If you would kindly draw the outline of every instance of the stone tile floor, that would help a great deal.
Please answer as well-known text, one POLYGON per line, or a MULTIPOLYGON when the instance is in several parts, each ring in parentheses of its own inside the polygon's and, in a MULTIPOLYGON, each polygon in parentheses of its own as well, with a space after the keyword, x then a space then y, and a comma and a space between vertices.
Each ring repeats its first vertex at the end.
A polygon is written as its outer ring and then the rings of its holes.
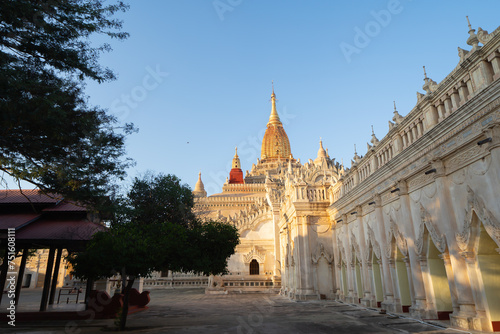
MULTIPOLYGON (((440 333, 459 334, 468 332, 443 327, 409 318, 403 315, 379 314, 377 309, 366 309, 359 306, 329 301, 318 301, 296 302, 280 295, 249 294, 205 295, 203 289, 156 289, 151 291, 151 300, 149 310, 129 315, 127 323, 128 332, 139 333, 176 333, 230 334, 285 333, 289 334, 318 333, 350 333, 418 333, 435 334, 440 333)), ((91 320, 78 322, 57 321, 34 323, 16 323, 16 327, 7 327, 3 320, 0 324, 0 333, 99 333, 113 331, 113 320, 91 320)), ((25 296, 26 304, 29 304, 29 292, 25 296)))

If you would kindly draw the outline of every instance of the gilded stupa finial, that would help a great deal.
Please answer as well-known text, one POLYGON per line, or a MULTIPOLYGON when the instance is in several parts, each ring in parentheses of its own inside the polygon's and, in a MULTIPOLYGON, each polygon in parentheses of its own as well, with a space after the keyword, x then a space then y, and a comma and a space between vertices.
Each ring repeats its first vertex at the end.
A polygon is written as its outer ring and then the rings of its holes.
POLYGON ((240 160, 237 153, 237 145, 235 148, 235 154, 233 158, 232 165, 233 170, 235 168, 241 168, 241 165, 240 160))
POLYGON ((276 97, 274 91, 274 85, 272 80, 272 92, 271 99, 272 107, 271 114, 269 119, 269 123, 274 124, 281 124, 276 108, 276 97))

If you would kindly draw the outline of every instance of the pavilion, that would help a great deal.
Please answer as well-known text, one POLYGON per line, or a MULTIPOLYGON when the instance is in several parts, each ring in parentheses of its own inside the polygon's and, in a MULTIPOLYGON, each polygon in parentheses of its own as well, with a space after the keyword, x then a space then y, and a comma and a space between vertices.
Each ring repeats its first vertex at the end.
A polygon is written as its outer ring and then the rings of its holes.
MULTIPOLYGON (((0 286, 5 289, 7 274, 12 275, 16 274, 17 280, 15 287, 15 305, 18 305, 29 249, 49 249, 49 253, 40 306, 40 311, 47 311, 47 305, 53 304, 57 283, 62 251, 66 249, 69 253, 83 250, 87 242, 91 239, 93 234, 106 229, 97 215, 89 211, 84 207, 65 200, 61 196, 50 194, 45 194, 38 190, 0 190, 0 249, 5 250, 4 260, 0 268, 0 286), (22 252, 22 257, 16 272, 14 273, 6 260, 10 247, 14 241, 16 253, 22 252)), ((0 303, 4 294, 0 292, 0 303)), ((86 294, 91 290, 87 288, 86 294)))

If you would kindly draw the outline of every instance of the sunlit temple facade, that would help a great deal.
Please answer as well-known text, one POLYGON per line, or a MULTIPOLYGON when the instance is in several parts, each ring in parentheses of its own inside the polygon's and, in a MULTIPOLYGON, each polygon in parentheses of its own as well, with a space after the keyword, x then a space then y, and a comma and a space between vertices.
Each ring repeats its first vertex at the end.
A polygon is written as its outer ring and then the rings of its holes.
POLYGON ((364 157, 355 154, 349 169, 331 158, 320 141, 317 156, 304 164, 293 157, 293 151, 276 109, 276 95, 271 95, 271 112, 262 144, 261 157, 244 176, 237 151, 234 156, 231 172, 220 194, 207 196, 200 176, 194 191, 196 212, 201 217, 220 219, 236 225, 242 241, 229 261, 229 274, 222 277, 224 288, 230 291, 277 291, 295 300, 318 299, 335 299, 396 312, 408 312, 419 319, 449 319, 454 327, 491 332, 500 328, 500 27, 491 33, 479 28, 477 32, 469 26, 468 50, 458 48, 459 63, 442 82, 437 83, 425 75, 423 89, 425 93, 418 93, 416 106, 403 117, 396 109, 387 134, 380 140, 373 134, 364 157))

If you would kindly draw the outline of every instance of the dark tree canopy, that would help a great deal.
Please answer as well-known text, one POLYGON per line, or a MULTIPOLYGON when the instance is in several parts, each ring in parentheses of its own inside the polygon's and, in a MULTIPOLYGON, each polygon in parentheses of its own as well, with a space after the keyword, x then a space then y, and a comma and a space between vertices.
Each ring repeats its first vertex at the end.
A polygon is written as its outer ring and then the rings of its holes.
POLYGON ((99 54, 110 50, 109 45, 93 46, 89 38, 92 34, 100 34, 119 39, 127 38, 127 34, 121 31, 121 21, 110 18, 117 12, 126 10, 127 6, 120 2, 110 5, 104 5, 102 0, 1 0, 0 8, 0 169, 16 179, 31 182, 47 193, 57 193, 71 199, 92 204, 96 198, 110 193, 112 180, 123 178, 130 161, 124 158, 124 136, 134 130, 132 125, 121 126, 124 131, 116 132, 116 119, 97 107, 90 106, 83 91, 84 80, 107 81, 116 78, 110 69, 102 67, 98 62, 99 54))
POLYGON ((126 199, 129 208, 132 210, 130 219, 139 224, 149 224, 169 222, 185 226, 189 226, 193 224, 195 220, 195 216, 192 211, 194 203, 194 199, 191 188, 186 184, 181 184, 181 180, 174 175, 169 174, 167 175, 159 174, 157 175, 149 174, 141 179, 136 177, 126 199))

